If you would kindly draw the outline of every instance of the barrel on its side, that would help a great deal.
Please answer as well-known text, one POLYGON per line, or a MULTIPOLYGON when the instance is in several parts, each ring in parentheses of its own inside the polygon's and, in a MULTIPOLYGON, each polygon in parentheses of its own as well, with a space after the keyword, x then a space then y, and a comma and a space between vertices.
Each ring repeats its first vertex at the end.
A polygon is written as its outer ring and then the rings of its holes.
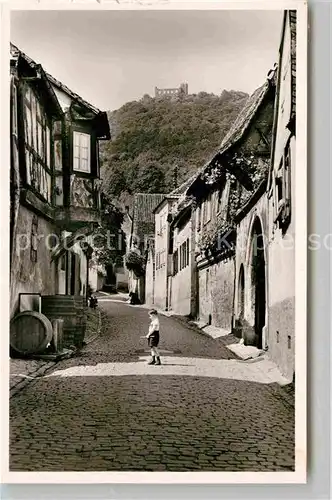
POLYGON ((49 319, 44 314, 34 311, 24 311, 15 316, 11 321, 10 326, 10 342, 11 346, 17 353, 25 355, 32 354, 38 354, 43 352, 51 341, 53 333, 52 325, 49 319))
POLYGON ((63 347, 69 347, 73 345, 77 347, 82 347, 86 328, 86 318, 84 310, 84 296, 62 295, 48 295, 46 296, 42 296, 42 313, 46 315, 50 320, 57 319, 63 319, 63 347))

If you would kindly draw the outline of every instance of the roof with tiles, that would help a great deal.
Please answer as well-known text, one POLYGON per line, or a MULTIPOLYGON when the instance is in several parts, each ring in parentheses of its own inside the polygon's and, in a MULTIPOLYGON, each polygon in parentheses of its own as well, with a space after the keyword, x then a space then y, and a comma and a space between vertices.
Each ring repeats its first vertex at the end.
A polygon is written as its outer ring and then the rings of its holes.
MULTIPOLYGON (((88 108, 96 114, 99 114, 101 111, 83 99, 77 94, 72 91, 66 86, 61 82, 48 73, 44 70, 45 74, 50 82, 56 87, 60 89, 71 97, 75 100, 83 105, 88 108)), ((16 46, 12 43, 10 43, 10 53, 12 59, 18 59, 20 56, 24 58, 29 65, 34 68, 42 67, 42 64, 37 63, 23 52, 16 46)))
POLYGON ((259 108, 263 102, 270 88, 270 80, 267 80, 262 86, 255 90, 251 96, 248 99, 244 107, 234 122, 229 131, 224 138, 222 142, 219 150, 219 154, 222 154, 240 140, 244 135, 255 116, 259 108))
POLYGON ((179 196, 183 194, 188 188, 195 179, 197 177, 197 173, 196 173, 193 175, 184 182, 170 193, 170 196, 175 195, 179 196))
POLYGON ((261 106, 271 87, 272 81, 274 85, 277 67, 275 66, 268 74, 267 79, 263 85, 256 89, 246 102, 246 103, 223 140, 218 150, 199 170, 188 187, 187 190, 193 185, 208 168, 216 157, 224 154, 239 142, 245 135, 261 106))
POLYGON ((133 214, 133 233, 141 239, 148 235, 154 233, 155 223, 154 209, 164 200, 167 195, 163 194, 137 193, 134 195, 133 214))
POLYGON ((41 64, 37 63, 23 52, 16 46, 10 42, 10 54, 12 61, 18 61, 19 57, 22 57, 33 69, 40 70, 47 81, 49 87, 52 88, 52 92, 56 100, 58 100, 54 92, 54 87, 59 90, 60 90, 66 94, 74 101, 79 105, 82 106, 92 112, 100 121, 102 125, 101 129, 102 128, 105 132, 105 138, 110 138, 110 133, 108 121, 106 112, 100 110, 85 100, 77 94, 68 88, 68 87, 48 73, 46 72, 41 64))
POLYGON ((292 96, 291 115, 291 119, 294 119, 296 114, 296 47, 297 15, 296 10, 290 10, 289 13, 290 32, 291 36, 291 80, 292 96))
POLYGON ((47 100, 48 104, 52 103, 53 110, 57 116, 62 116, 63 112, 60 104, 54 91, 54 89, 49 80, 46 73, 43 68, 41 64, 38 64, 34 61, 28 56, 24 53, 16 46, 10 42, 10 61, 11 67, 18 67, 22 59, 33 72, 36 79, 38 79, 38 83, 42 85, 45 92, 47 92, 47 100))

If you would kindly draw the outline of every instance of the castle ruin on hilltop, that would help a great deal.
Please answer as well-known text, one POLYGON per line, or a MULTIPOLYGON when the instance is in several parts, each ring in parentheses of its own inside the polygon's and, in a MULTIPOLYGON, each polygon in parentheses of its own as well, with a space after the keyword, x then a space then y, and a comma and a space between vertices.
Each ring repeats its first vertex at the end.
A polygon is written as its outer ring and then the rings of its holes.
POLYGON ((160 89, 156 87, 155 88, 155 97, 158 98, 163 98, 168 97, 170 98, 182 95, 188 95, 188 83, 183 83, 177 88, 170 88, 160 89))

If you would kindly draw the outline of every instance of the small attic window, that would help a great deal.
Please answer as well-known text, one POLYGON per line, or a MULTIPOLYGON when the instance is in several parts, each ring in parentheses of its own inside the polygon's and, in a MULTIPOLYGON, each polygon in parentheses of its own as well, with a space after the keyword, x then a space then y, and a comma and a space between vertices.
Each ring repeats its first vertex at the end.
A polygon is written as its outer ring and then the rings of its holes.
POLYGON ((90 154, 90 146, 91 138, 89 134, 73 131, 73 169, 80 172, 91 173, 90 154))

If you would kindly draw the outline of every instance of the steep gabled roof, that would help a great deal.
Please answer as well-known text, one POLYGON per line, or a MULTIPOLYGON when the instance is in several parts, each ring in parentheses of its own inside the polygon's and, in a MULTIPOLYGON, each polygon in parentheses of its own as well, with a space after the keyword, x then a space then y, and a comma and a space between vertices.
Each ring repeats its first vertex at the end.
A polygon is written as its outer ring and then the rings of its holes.
POLYGON ((185 181, 178 187, 172 191, 171 191, 170 195, 181 195, 185 192, 195 179, 197 175, 197 173, 196 173, 193 175, 185 181))
POLYGON ((261 87, 257 88, 247 100, 242 110, 237 117, 222 142, 217 155, 221 155, 236 144, 242 138, 249 127, 264 99, 270 88, 270 83, 268 79, 261 87))
POLYGON ((86 101, 81 97, 77 94, 68 88, 68 87, 48 73, 46 73, 49 80, 56 88, 62 91, 78 103, 90 110, 90 111, 96 115, 97 115, 102 112, 97 108, 91 104, 86 101))
POLYGON ((46 92, 47 100, 47 104, 50 105, 55 115, 59 117, 63 115, 63 111, 52 86, 41 64, 38 64, 14 45, 15 44, 10 43, 10 59, 11 67, 15 66, 17 68, 20 64, 22 60, 26 66, 31 71, 33 76, 36 80, 36 84, 42 92, 46 92))
POLYGON ((292 91, 291 100, 291 120, 295 119, 296 111, 296 48, 297 40, 296 42, 297 20, 297 14, 296 10, 290 10, 289 13, 290 32, 291 38, 291 93, 292 91))
POLYGON ((136 193, 134 196, 134 201, 133 218, 135 224, 144 223, 154 223, 154 209, 168 196, 164 194, 136 193))
POLYGON ((166 194, 135 193, 134 197, 133 212, 133 227, 132 229, 134 238, 139 238, 139 243, 144 243, 145 237, 154 234, 155 228, 155 219, 154 210, 161 201, 165 199, 166 194))
POLYGON ((111 136, 107 113, 100 110, 85 100, 80 96, 74 92, 61 82, 48 73, 47 72, 47 76, 51 84, 57 89, 63 92, 79 105, 86 109, 94 114, 96 118, 96 122, 98 123, 98 128, 97 135, 106 139, 110 139, 111 136))
MULTIPOLYGON (((203 166, 198 172, 188 189, 188 194, 190 194, 194 185, 200 181, 202 175, 218 160, 222 159, 222 156, 229 152, 234 147, 239 143, 249 129, 271 88, 274 83, 276 72, 276 65, 268 74, 267 80, 265 82, 261 87, 257 88, 249 98, 232 125, 230 129, 224 138, 218 150, 203 166)), ((246 183, 250 184, 249 179, 246 179, 246 173, 241 173, 241 169, 239 168, 235 171, 231 170, 234 175, 238 176, 242 183, 246 183)), ((225 164, 225 168, 227 168, 227 161, 225 164)))
POLYGON ((179 199, 180 195, 168 194, 169 195, 165 195, 165 196, 158 205, 154 208, 153 213, 156 214, 166 202, 171 201, 175 201, 179 199))
POLYGON ((13 61, 17 60, 21 57, 32 69, 39 71, 46 83, 52 95, 53 100, 57 100, 58 106, 62 111, 60 103, 55 93, 54 88, 60 90, 69 96, 74 101, 81 106, 87 109, 95 115, 99 136, 109 140, 110 136, 110 128, 106 112, 101 111, 97 108, 83 99, 82 97, 75 93, 62 83, 44 70, 41 64, 37 64, 34 60, 21 51, 18 47, 11 43, 10 46, 11 58, 13 61))

